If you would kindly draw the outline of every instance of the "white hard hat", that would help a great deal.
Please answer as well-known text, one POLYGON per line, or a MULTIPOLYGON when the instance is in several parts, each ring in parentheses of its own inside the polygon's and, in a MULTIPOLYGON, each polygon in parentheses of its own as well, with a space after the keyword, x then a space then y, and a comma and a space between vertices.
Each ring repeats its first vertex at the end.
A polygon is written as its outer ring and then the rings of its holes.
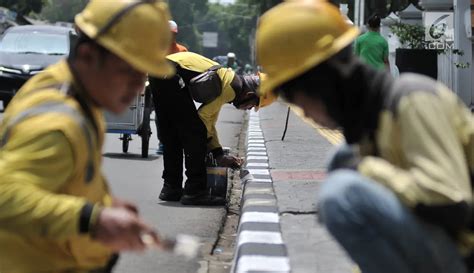
POLYGON ((169 20, 169 22, 170 30, 175 33, 178 33, 178 26, 176 22, 172 20, 169 20))
POLYGON ((227 55, 228 58, 236 58, 236 57, 235 53, 231 52, 230 51, 227 55))

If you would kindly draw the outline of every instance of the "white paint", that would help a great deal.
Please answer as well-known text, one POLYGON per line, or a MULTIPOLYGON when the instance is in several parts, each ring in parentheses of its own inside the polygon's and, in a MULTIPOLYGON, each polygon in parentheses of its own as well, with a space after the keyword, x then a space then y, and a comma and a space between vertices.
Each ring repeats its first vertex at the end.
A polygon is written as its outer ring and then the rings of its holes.
POLYGON ((272 223, 279 223, 279 217, 278 213, 270 212, 244 212, 242 216, 241 217, 240 224, 248 222, 253 222, 272 223))
POLYGON ((250 231, 244 230, 240 232, 238 240, 238 246, 239 246, 246 243, 254 243, 275 244, 283 244, 283 242, 282 237, 280 232, 276 232, 256 231, 250 231))
POLYGON ((266 151, 266 148, 265 147, 261 148, 263 147, 248 147, 247 150, 250 151, 266 151))
POLYGON ((248 182, 252 182, 265 183, 272 183, 272 179, 264 179, 260 178, 256 179, 257 178, 253 178, 249 180, 248 181, 248 182))
POLYGON ((268 160, 268 156, 249 156, 248 155, 247 160, 268 160))
POLYGON ((265 147, 265 144, 255 143, 250 143, 249 142, 248 147, 265 147))
POLYGON ((273 194, 273 189, 271 188, 246 188, 245 190, 245 194, 273 194))
POLYGON ((261 136, 251 135, 253 136, 248 136, 249 141, 251 139, 264 139, 263 135, 261 136))
POLYGON ((249 143, 264 143, 265 141, 266 140, 260 139, 249 139, 249 143))
MULTIPOLYGON (((265 156, 268 154, 265 152, 250 152, 246 154, 249 156, 265 156)), ((254 163, 251 165, 247 164, 247 166, 253 166, 268 167, 268 163, 254 163)))
POLYGON ((248 169, 250 173, 250 174, 255 175, 270 175, 269 170, 267 169, 248 169))
POLYGON ((275 200, 266 200, 253 198, 251 199, 247 199, 244 204, 243 206, 244 208, 248 206, 275 206, 276 204, 275 200))
POLYGON ((274 272, 289 272, 291 271, 289 259, 288 257, 279 257, 265 256, 249 255, 245 255, 240 257, 237 263, 236 269, 235 273, 243 273, 251 271, 274 272))

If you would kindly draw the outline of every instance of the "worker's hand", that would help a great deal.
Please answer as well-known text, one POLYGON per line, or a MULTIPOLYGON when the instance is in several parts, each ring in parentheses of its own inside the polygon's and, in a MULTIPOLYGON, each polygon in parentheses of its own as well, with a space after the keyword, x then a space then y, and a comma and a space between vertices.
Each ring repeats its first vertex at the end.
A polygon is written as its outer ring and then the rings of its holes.
POLYGON ((153 229, 141 221, 136 214, 125 208, 119 207, 108 207, 101 210, 95 226, 93 230, 94 238, 95 239, 115 251, 142 251, 150 246, 150 242, 145 242, 142 235, 146 234, 153 239, 155 245, 159 246, 160 242, 158 235, 153 229))
POLYGON ((216 158, 217 164, 218 166, 225 167, 229 167, 233 169, 237 169, 242 167, 241 166, 243 163, 242 159, 236 157, 231 155, 223 155, 216 158))
POLYGON ((118 198, 114 197, 112 203, 112 207, 120 208, 124 208, 137 215, 139 214, 138 207, 137 209, 136 205, 128 201, 118 198))

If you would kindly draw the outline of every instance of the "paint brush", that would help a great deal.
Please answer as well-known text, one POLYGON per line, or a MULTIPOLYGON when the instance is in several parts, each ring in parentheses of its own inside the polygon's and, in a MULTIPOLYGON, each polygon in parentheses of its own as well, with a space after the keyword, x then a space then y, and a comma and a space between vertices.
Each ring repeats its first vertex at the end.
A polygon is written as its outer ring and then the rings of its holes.
POLYGON ((162 238, 159 244, 156 243, 153 237, 149 234, 142 234, 141 237, 142 242, 149 248, 158 248, 165 251, 170 252, 176 255, 184 257, 189 260, 194 258, 198 255, 200 247, 200 241, 198 237, 190 235, 183 234, 179 234, 173 238, 162 238))

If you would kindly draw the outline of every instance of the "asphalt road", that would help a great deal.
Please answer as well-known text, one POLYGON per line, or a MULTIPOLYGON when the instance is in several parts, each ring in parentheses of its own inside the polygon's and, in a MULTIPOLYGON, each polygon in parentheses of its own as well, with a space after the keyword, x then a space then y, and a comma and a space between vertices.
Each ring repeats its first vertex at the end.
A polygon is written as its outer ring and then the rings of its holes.
MULTIPOLYGON (((138 205, 141 215, 147 222, 158 230, 163 236, 174 236, 181 233, 199 236, 202 240, 204 250, 210 252, 217 236, 226 212, 224 207, 184 207, 177 202, 162 202, 157 198, 162 186, 161 176, 163 169, 162 157, 156 155, 157 142, 154 125, 152 123, 153 133, 150 144, 150 155, 148 159, 142 159, 140 155, 141 150, 140 136, 134 135, 130 145, 128 154, 122 154, 122 145, 118 134, 107 134, 104 150, 104 171, 113 192, 117 196, 132 201, 138 205)), ((180 257, 153 250, 142 253, 123 253, 115 271, 117 273, 150 273, 154 272, 167 273, 207 272, 207 261, 202 257, 191 261, 187 261, 180 257)), ((218 124, 219 137, 222 145, 233 148, 237 147, 240 132, 244 117, 244 112, 236 110, 233 106, 227 104, 221 112, 218 124)))

